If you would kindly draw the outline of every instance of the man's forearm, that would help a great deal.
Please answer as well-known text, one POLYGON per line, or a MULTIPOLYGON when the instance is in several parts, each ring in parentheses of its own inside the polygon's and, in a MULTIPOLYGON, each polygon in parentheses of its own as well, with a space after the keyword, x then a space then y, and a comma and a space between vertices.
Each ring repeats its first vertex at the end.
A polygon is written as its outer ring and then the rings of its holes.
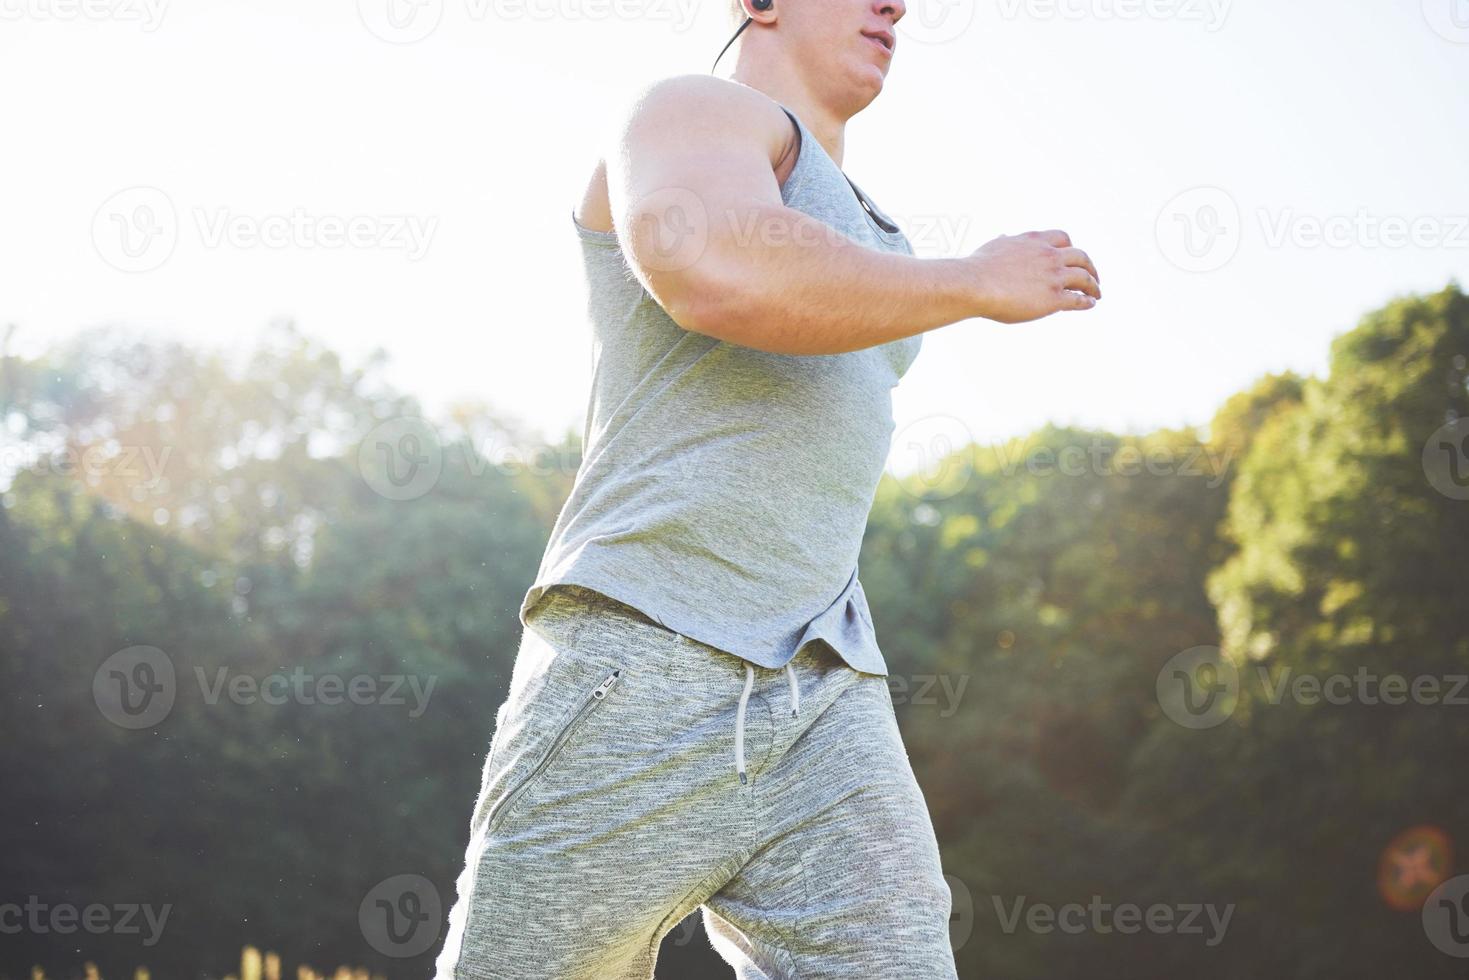
POLYGON ((786 206, 752 209, 741 221, 731 220, 725 228, 712 227, 708 244, 695 261, 694 290, 669 312, 686 328, 756 349, 785 354, 836 354, 875 346, 979 315, 973 269, 960 259, 927 260, 865 247, 804 213, 786 206))

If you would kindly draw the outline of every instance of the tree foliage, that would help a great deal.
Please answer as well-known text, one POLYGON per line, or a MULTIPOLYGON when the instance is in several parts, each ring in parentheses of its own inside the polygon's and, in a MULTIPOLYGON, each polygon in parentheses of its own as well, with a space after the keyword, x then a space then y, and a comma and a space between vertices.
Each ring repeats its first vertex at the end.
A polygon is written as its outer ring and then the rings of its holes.
MULTIPOLYGON (((1207 430, 1125 435, 1052 426, 996 446, 965 446, 934 471, 882 481, 860 560, 908 747, 972 932, 959 952, 960 976, 1454 976, 1457 963, 1427 943, 1416 913, 1387 908, 1374 880, 1383 847, 1405 827, 1432 824, 1469 849, 1465 708, 1443 703, 1310 699, 1291 686, 1301 678, 1441 678, 1441 698, 1469 667, 1462 551, 1468 539, 1469 434, 1469 300, 1456 286, 1391 302, 1335 341, 1328 376, 1271 375, 1225 402, 1207 430), (1231 907, 1225 940, 1154 930, 1132 935, 1003 927, 1015 902, 1086 905, 1092 901, 1231 907), (1160 705, 1157 682, 1177 653, 1212 646, 1238 675, 1238 703, 1220 725, 1190 730, 1160 705)), ((37 359, 0 359, 0 692, 1 894, 70 903, 172 903, 165 940, 144 950, 132 936, 7 935, 0 976, 24 976, 34 962, 63 977, 91 958, 112 975, 146 962, 158 976, 223 975, 247 941, 320 966, 362 961, 391 976, 428 976, 432 957, 388 960, 364 944, 356 907, 373 884, 395 873, 423 874, 451 901, 481 764, 520 636, 516 610, 580 462, 575 432, 547 446, 485 406, 461 405, 425 430, 442 469, 425 493, 394 500, 363 441, 421 409, 382 381, 380 356, 354 367, 282 324, 244 358, 105 332, 85 334, 37 359), (93 676, 113 653, 137 645, 163 650, 178 675, 178 703, 157 726, 132 731, 109 721, 93 698, 93 676), (406 679, 400 705, 233 698, 219 678, 246 685, 299 675, 406 679)), ((700 943, 670 949, 661 973, 681 977, 717 969, 700 943)))

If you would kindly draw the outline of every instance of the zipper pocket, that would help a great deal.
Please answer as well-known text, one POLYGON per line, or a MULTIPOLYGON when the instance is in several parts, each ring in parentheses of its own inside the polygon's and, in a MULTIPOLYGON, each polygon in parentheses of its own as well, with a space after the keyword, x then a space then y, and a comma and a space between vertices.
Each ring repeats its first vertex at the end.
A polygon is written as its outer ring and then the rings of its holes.
POLYGON ((520 797, 555 760, 565 743, 596 706, 605 699, 612 688, 620 680, 621 672, 620 668, 611 672, 585 700, 571 720, 557 736, 543 758, 525 779, 503 797, 486 817, 485 837, 492 835, 498 823, 520 797))

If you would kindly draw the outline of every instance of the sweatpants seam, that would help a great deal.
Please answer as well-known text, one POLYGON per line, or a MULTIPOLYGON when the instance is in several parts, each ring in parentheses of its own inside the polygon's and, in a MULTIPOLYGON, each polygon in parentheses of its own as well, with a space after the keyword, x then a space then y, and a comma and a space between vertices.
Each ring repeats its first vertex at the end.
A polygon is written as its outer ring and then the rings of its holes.
POLYGON ((791 936, 787 937, 777 928, 772 925, 772 931, 784 941, 785 945, 782 950, 788 963, 789 976, 788 980, 798 980, 797 964, 794 951, 797 947, 795 932, 798 929, 803 916, 812 907, 809 882, 805 869, 804 862, 798 858, 796 862, 796 870, 801 883, 801 890, 803 905, 801 912, 795 918, 791 936))
POLYGON ((657 952, 667 928, 671 928, 671 921, 681 907, 688 903, 690 898, 707 890, 704 899, 693 904, 689 914, 718 892, 719 888, 728 883, 748 861, 751 855, 742 855, 723 863, 681 896, 655 929, 648 948, 649 955, 655 963, 657 952))
MULTIPOLYGON (((778 727, 776 723, 774 709, 769 698, 762 695, 756 695, 765 706, 770 723, 770 740, 767 750, 756 769, 756 774, 765 774, 768 770, 770 761, 774 754, 779 733, 778 727)), ((756 806, 752 821, 757 840, 759 835, 759 819, 758 806, 756 806)))

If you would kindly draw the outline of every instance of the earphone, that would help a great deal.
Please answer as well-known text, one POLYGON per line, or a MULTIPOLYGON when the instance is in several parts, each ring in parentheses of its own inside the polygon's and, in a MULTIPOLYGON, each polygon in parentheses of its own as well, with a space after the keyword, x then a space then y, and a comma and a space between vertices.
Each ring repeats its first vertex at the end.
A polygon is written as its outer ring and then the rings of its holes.
MULTIPOLYGON (((901 229, 878 213, 865 196, 850 179, 846 177, 864 210, 882 230, 891 233, 899 233, 901 229)), ((753 22, 753 18, 747 16, 744 22, 721 51, 709 73, 714 74, 719 61, 742 32, 753 22)), ((767 11, 774 6, 774 0, 749 0, 752 7, 758 11, 767 11)))
MULTIPOLYGON (((710 74, 714 74, 719 61, 738 37, 753 22, 753 18, 747 16, 744 22, 721 51, 711 68, 710 74)), ((774 0, 750 0, 751 5, 756 11, 765 12, 774 7, 774 0)))

